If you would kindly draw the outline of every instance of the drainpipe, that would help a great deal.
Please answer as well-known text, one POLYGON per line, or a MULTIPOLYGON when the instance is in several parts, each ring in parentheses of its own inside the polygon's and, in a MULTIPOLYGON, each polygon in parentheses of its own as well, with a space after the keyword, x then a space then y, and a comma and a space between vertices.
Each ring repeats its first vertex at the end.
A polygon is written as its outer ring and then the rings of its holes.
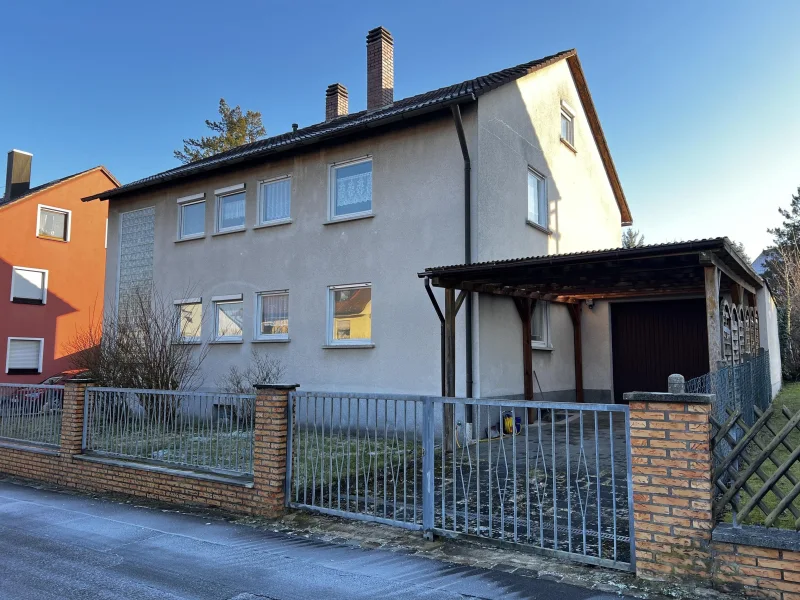
MULTIPOLYGON (((471 264, 471 162, 465 136, 460 108, 459 104, 453 104, 451 109, 464 161, 464 194, 465 240, 465 264, 471 264)), ((466 350, 466 398, 473 398, 473 346, 472 342, 473 336, 472 320, 473 310, 473 295, 471 291, 465 299, 466 307, 466 330, 465 334, 466 350)), ((466 421, 472 424, 472 405, 467 405, 466 421)))

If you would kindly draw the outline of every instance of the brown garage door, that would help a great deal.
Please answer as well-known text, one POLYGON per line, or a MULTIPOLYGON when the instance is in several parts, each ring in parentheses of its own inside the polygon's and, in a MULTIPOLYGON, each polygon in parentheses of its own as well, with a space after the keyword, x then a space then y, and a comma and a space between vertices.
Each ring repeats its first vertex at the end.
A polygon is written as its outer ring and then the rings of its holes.
POLYGON ((705 318, 705 299, 620 303, 611 305, 614 389, 616 402, 622 402, 622 393, 630 391, 666 391, 668 376, 673 373, 682 373, 687 380, 708 372, 708 347, 705 318))

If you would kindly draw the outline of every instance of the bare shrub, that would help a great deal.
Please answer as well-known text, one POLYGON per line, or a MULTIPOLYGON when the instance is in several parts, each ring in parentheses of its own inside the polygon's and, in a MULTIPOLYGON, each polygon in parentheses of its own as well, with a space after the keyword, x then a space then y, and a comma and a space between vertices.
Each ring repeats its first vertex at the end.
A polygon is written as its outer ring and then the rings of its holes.
POLYGON ((227 371, 217 379, 217 387, 221 392, 240 394, 252 394, 254 386, 258 384, 280 383, 285 373, 285 367, 280 359, 266 353, 262 353, 253 348, 251 352, 249 364, 243 369, 236 365, 231 365, 227 371))

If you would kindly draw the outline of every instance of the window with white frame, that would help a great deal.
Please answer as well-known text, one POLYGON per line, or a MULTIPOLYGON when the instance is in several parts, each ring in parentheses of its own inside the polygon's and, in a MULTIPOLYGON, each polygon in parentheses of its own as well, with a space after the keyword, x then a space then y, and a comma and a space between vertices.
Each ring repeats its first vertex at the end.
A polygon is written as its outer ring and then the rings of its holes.
POLYGON ((328 312, 328 345, 352 345, 371 344, 371 283, 336 286, 329 287, 328 312))
POLYGON ((574 147, 574 122, 575 112, 563 100, 561 103, 561 139, 569 144, 570 146, 574 147))
POLYGON ((244 313, 242 295, 235 295, 233 296, 228 296, 212 298, 214 309, 215 341, 241 341, 243 334, 243 319, 244 313))
POLYGON ((175 302, 177 314, 177 336, 179 341, 187 343, 199 342, 201 337, 202 327, 202 302, 200 298, 179 300, 175 302))
POLYGON ((245 213, 246 197, 244 184, 237 185, 215 191, 216 199, 216 231, 221 232, 244 229, 245 225, 245 213))
POLYGON ((528 221, 548 229, 548 208, 546 182, 546 178, 530 168, 528 171, 528 221))
POLYGON ((189 239, 199 237, 203 237, 205 233, 205 193, 183 197, 178 199, 178 239, 189 239))
POLYGON ((542 300, 536 302, 531 321, 532 348, 551 348, 550 329, 550 303, 542 300))
POLYGON ((261 182, 260 186, 259 201, 259 224, 266 224, 290 220, 291 216, 291 185, 292 181, 290 176, 280 178, 261 182))
POLYGON ((367 158, 343 163, 330 165, 330 181, 329 185, 330 205, 329 212, 331 220, 372 213, 372 158, 367 158))
POLYGON ((288 339, 289 329, 289 293, 285 291, 262 292, 257 295, 257 308, 256 312, 258 321, 256 332, 256 340, 273 340, 288 339))
POLYGON ((71 216, 71 211, 42 205, 39 205, 37 219, 37 237, 45 239, 55 240, 68 242, 70 238, 71 216))
POLYGON ((6 370, 6 374, 39 374, 42 370, 43 348, 44 339, 40 338, 31 338, 9 337, 7 343, 6 370))
POLYGON ((12 270, 11 295, 11 301, 16 303, 37 304, 46 304, 48 272, 47 270, 36 269, 14 266, 12 270))

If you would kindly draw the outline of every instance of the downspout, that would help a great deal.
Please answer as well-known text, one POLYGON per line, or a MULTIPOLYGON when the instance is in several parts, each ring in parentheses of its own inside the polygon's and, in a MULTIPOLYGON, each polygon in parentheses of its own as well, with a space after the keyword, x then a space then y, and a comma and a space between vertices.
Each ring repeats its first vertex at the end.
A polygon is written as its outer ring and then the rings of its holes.
MULTIPOLYGON (((471 264, 472 247, 471 242, 471 161, 466 141, 460 108, 459 104, 453 104, 451 109, 464 161, 464 214, 465 230, 464 234, 465 244, 465 264, 471 264)), ((473 295, 470 291, 465 300, 466 306, 466 329, 465 333, 466 353, 466 398, 473 398, 473 295)), ((467 412, 466 419, 468 423, 472 423, 472 406, 467 404, 467 412)))

